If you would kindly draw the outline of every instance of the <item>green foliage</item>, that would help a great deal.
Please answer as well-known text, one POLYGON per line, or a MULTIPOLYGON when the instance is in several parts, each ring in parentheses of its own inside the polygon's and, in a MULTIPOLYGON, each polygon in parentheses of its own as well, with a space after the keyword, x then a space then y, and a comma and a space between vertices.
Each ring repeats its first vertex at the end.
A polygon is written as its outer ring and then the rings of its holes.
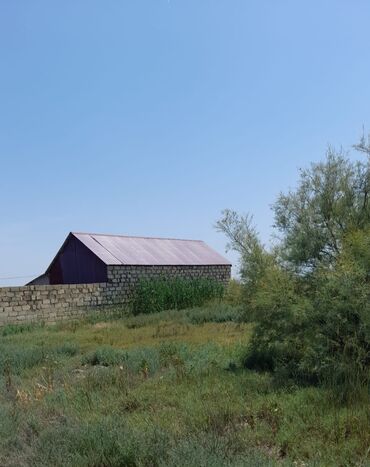
POLYGON ((335 269, 321 268, 310 280, 309 284, 277 266, 266 272, 257 289, 251 302, 256 320, 256 325, 250 344, 246 362, 246 367, 264 370, 273 370, 279 379, 291 378, 302 383, 320 383, 330 387, 338 401, 356 401, 360 396, 367 397, 370 380, 370 284, 368 278, 370 263, 365 261, 366 255, 361 254, 364 244, 368 245, 369 235, 367 231, 348 236, 335 269))
POLYGON ((345 242, 343 250, 339 258, 335 269, 322 271, 317 275, 315 291, 312 299, 315 311, 309 324, 316 330, 312 340, 312 346, 303 359, 302 365, 308 368, 314 367, 319 374, 320 380, 331 387, 339 401, 354 401, 362 395, 367 398, 370 381, 370 288, 369 275, 370 269, 369 250, 367 250, 367 263, 365 254, 358 254, 365 244, 369 245, 369 231, 349 236, 345 242))
POLYGON ((244 286, 244 292, 245 300, 248 301, 253 294, 259 280, 263 275, 265 270, 273 260, 273 255, 268 254, 260 241, 251 216, 240 216, 234 211, 227 209, 222 212, 222 218, 216 224, 216 229, 220 232, 226 234, 229 240, 227 247, 228 250, 232 249, 239 253, 240 257, 240 273, 244 286))
POLYGON ((367 149, 368 157, 366 161, 352 162, 341 153, 337 153, 331 149, 328 152, 326 161, 314 164, 308 169, 301 171, 301 175, 297 189, 286 194, 281 194, 273 207, 275 215, 275 225, 283 235, 281 247, 285 258, 300 269, 313 268, 321 264, 332 264, 341 251, 342 239, 345 234, 350 231, 365 229, 370 223, 370 204, 369 200, 370 184, 370 145, 367 149))
POLYGON ((231 305, 238 306, 243 304, 243 287, 240 281, 236 279, 232 278, 229 282, 225 290, 224 299, 225 302, 231 305))
POLYGON ((260 242, 249 216, 239 216, 231 211, 225 211, 217 227, 229 237, 231 247, 241 254, 241 277, 244 289, 245 320, 255 319, 254 331, 245 360, 246 367, 274 372, 276 380, 304 384, 320 384, 330 388, 332 397, 338 402, 354 402, 368 397, 370 379, 370 144, 363 139, 355 148, 366 154, 367 161, 353 162, 330 149, 325 162, 315 164, 303 171, 296 190, 280 196, 274 206, 275 224, 281 234, 280 240, 270 252, 260 242))
POLYGON ((177 309, 181 309, 203 305, 207 301, 215 299, 221 299, 224 292, 224 286, 217 281, 205 278, 193 279, 171 278, 164 277, 157 279, 149 279, 140 281, 136 289, 133 301, 132 309, 134 314, 145 313, 156 313, 164 310, 177 309))
POLYGON ((268 270, 256 289, 251 304, 256 322, 245 363, 247 367, 262 370, 273 370, 277 376, 283 380, 287 377, 302 381, 313 381, 317 378, 313 371, 308 374, 301 372, 300 365, 303 356, 310 343, 312 334, 309 330, 309 321, 312 314, 312 306, 310 301, 300 295, 298 286, 294 281, 289 273, 276 266, 268 270))

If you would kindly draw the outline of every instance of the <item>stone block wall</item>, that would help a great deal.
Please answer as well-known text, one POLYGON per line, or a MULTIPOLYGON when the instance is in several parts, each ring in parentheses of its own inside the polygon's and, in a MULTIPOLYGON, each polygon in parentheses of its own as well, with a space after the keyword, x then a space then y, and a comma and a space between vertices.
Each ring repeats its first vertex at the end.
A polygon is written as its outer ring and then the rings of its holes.
POLYGON ((81 317, 87 308, 104 304, 107 287, 106 283, 98 284, 82 284, 60 285, 35 285, 20 287, 8 287, 0 288, 0 326, 7 324, 18 324, 30 322, 39 322, 52 323, 64 319, 71 319, 81 317))
POLYGON ((81 317, 94 307, 129 303, 136 286, 142 278, 156 278, 166 276, 172 277, 193 278, 205 277, 214 279, 226 284, 230 280, 231 266, 227 265, 216 265, 212 266, 108 266, 108 283, 84 284, 52 285, 35 285, 20 287, 8 287, 0 288, 0 326, 8 324, 18 324, 30 322, 37 322, 54 323, 61 320, 74 319, 81 317))
POLYGON ((125 303, 129 301, 136 286, 142 279, 158 278, 163 277, 194 278, 208 278, 216 280, 226 285, 230 279, 231 275, 231 265, 206 265, 202 266, 108 266, 108 284, 111 292, 109 300, 111 304, 116 303, 125 303))

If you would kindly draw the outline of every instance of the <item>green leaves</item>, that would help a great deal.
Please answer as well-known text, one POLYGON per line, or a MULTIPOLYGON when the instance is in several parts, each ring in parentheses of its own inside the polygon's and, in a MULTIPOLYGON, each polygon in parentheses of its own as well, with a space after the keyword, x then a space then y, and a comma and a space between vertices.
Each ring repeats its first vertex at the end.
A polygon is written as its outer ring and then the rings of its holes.
POLYGON ((222 219, 217 223, 217 228, 229 237, 229 246, 241 254, 241 275, 247 312, 245 316, 252 317, 256 323, 246 359, 246 367, 271 371, 282 380, 292 379, 300 383, 319 383, 329 387, 336 399, 342 402, 354 401, 368 392, 370 381, 370 136, 368 142, 363 138, 355 148, 366 156, 366 160, 355 162, 349 159, 343 151, 337 152, 329 148, 325 161, 312 164, 309 168, 301 171, 297 189, 280 195, 273 207, 275 218, 275 227, 281 232, 280 241, 273 251, 266 250, 260 242, 249 216, 241 216, 230 210, 224 211, 222 219))
POLYGON ((329 148, 325 162, 311 164, 310 168, 301 171, 297 189, 286 194, 281 193, 273 207, 275 218, 275 227, 279 229, 283 236, 282 241, 282 249, 285 259, 293 264, 301 270, 312 269, 321 263, 332 264, 340 253, 343 239, 346 233, 353 230, 365 228, 370 225, 370 205, 369 201, 370 183, 370 156, 366 162, 351 162, 342 151, 338 153, 329 148))

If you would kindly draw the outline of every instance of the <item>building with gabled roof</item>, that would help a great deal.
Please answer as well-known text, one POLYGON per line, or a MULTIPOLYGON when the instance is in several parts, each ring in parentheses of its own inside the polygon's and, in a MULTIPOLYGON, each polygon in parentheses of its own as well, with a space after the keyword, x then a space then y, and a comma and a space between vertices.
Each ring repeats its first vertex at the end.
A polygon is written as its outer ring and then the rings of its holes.
POLYGON ((141 275, 163 275, 187 277, 210 277, 225 282, 230 278, 231 268, 231 263, 201 240, 189 240, 166 238, 136 237, 119 235, 111 235, 71 232, 50 264, 45 273, 32 281, 27 285, 48 284, 80 284, 114 282, 117 278, 129 280, 132 275, 136 280, 141 275))

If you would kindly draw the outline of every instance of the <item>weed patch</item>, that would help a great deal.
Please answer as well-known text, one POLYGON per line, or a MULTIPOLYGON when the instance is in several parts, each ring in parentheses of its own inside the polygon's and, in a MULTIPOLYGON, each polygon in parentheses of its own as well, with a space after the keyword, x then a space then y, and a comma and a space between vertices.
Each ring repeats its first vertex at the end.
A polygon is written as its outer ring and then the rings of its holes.
POLYGON ((165 310, 178 309, 183 309, 196 306, 200 306, 213 299, 221 299, 224 292, 224 286, 217 281, 210 279, 201 278, 197 279, 187 279, 163 277, 164 278, 143 280, 139 283, 136 289, 134 298, 132 308, 134 314, 147 313, 154 313, 165 310))
POLYGON ((213 466, 271 466, 366 465, 368 455, 370 415, 369 406, 361 402, 348 408, 337 406, 327 388, 313 387, 303 388, 290 383, 279 384, 270 373, 245 370, 243 360, 251 326, 238 322, 238 308, 220 304, 178 311, 164 311, 157 314, 132 316, 95 323, 81 321, 72 327, 44 327, 3 336, 0 346, 0 465, 74 466, 213 466), (193 323, 198 312, 199 324, 193 323))

